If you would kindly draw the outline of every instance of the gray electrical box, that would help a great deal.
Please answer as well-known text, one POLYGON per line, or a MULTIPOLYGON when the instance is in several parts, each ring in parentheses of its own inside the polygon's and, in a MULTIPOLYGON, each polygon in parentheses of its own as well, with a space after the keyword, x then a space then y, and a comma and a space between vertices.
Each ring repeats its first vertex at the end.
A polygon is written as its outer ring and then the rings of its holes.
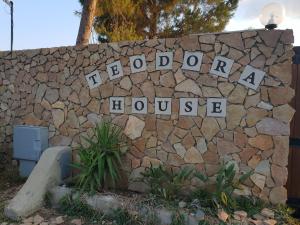
POLYGON ((13 158, 19 160, 19 168, 20 176, 24 177, 28 177, 39 159, 43 151, 48 148, 48 128, 46 127, 30 126, 20 125, 14 127, 13 138, 13 158))

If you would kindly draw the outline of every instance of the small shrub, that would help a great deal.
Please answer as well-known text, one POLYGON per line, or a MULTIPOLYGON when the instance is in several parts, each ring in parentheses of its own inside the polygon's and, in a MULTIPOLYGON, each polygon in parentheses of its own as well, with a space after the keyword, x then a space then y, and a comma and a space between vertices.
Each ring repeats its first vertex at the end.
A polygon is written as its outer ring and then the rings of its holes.
POLYGON ((202 221, 199 221, 198 225, 210 225, 210 223, 209 222, 205 220, 200 220, 202 221))
POLYGON ((179 212, 177 212, 173 214, 172 217, 172 221, 170 225, 184 225, 186 224, 184 215, 179 212))
POLYGON ((110 216, 110 219, 113 220, 113 224, 116 225, 140 225, 144 224, 142 220, 137 216, 131 215, 127 210, 119 208, 113 211, 110 216))
POLYGON ((146 169, 144 173, 142 173, 143 177, 143 181, 150 186, 150 192, 155 195, 155 196, 160 197, 166 200, 174 200, 184 185, 186 181, 190 179, 193 172, 193 169, 185 168, 179 171, 180 172, 174 172, 171 168, 170 170, 163 168, 160 164, 157 168, 151 165, 150 167, 146 169))
POLYGON ((121 129, 117 126, 107 122, 103 122, 98 124, 94 130, 94 138, 84 138, 87 143, 88 143, 88 147, 80 146, 78 150, 78 154, 81 162, 71 164, 73 167, 79 169, 79 174, 75 178, 76 184, 81 190, 90 192, 91 193, 101 190, 111 185, 115 187, 116 182, 119 180, 120 176, 119 174, 121 165, 121 151, 126 145, 126 141, 123 134, 121 129))
POLYGON ((204 189, 198 188, 192 193, 191 198, 193 199, 197 199, 199 201, 199 205, 202 207, 208 208, 212 208, 213 206, 212 196, 211 192, 208 191, 204 189))
POLYGON ((44 206, 47 208, 51 208, 52 204, 51 203, 52 193, 50 192, 46 192, 45 196, 44 197, 44 206))
POLYGON ((256 214, 261 212, 262 209, 266 207, 266 203, 262 200, 256 197, 252 196, 241 196, 237 198, 236 199, 236 204, 237 210, 241 210, 246 211, 249 217, 251 217, 256 214))
MULTIPOLYGON (((233 191, 240 188, 240 184, 250 177, 253 171, 246 173, 237 179, 236 178, 236 172, 234 168, 234 164, 228 165, 223 165, 217 173, 216 181, 215 190, 206 190, 205 192, 197 190, 198 194, 205 194, 205 201, 212 203, 208 205, 213 205, 217 208, 224 208, 230 211, 236 208, 236 201, 233 197, 233 191)), ((207 182, 208 178, 204 175, 197 171, 194 175, 204 182, 207 182)), ((201 195, 197 198, 201 201, 201 195)))
POLYGON ((294 225, 298 225, 300 224, 299 220, 294 218, 291 216, 294 212, 295 211, 291 208, 285 205, 278 205, 276 209, 275 210, 275 218, 278 222, 278 224, 285 224, 294 225))
POLYGON ((144 218, 145 223, 143 224, 148 225, 156 225, 160 224, 160 220, 155 212, 148 212, 146 216, 144 218))

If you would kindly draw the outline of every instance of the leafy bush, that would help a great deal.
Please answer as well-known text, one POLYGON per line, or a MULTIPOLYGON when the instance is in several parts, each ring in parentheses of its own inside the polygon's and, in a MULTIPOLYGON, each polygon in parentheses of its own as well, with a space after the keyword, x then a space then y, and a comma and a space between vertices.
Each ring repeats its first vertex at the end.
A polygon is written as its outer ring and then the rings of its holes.
POLYGON ((170 170, 164 168, 160 165, 156 167, 152 165, 148 168, 146 168, 145 172, 142 173, 143 177, 143 181, 150 186, 150 192, 158 197, 160 197, 166 200, 173 200, 178 194, 185 183, 186 181, 190 179, 193 172, 193 169, 185 168, 179 171, 180 172, 175 172, 171 169, 168 169, 170 170))
POLYGON ((202 221, 199 221, 198 225, 210 225, 210 223, 209 222, 205 220, 200 220, 202 221))
POLYGON ((110 219, 113 220, 114 223, 112 224, 117 225, 141 225, 145 223, 137 216, 131 215, 127 210, 119 208, 113 211, 110 216, 110 219))
POLYGON ((278 222, 278 224, 284 224, 295 225, 299 225, 299 220, 295 218, 292 217, 292 213, 293 214, 295 210, 285 205, 278 205, 276 209, 275 210, 275 218, 278 222))
MULTIPOLYGON (((240 188, 240 184, 244 182, 248 178, 249 178, 254 171, 250 171, 241 176, 240 178, 236 179, 236 172, 234 168, 234 163, 229 165, 223 165, 220 169, 217 174, 216 181, 215 190, 211 191, 212 190, 204 190, 198 189, 194 194, 195 196, 199 195, 198 198, 200 201, 205 196, 208 205, 213 205, 217 208, 223 207, 226 209, 231 211, 232 209, 236 208, 236 201, 233 197, 233 191, 240 188)), ((208 177, 197 171, 194 175, 204 182, 207 182, 208 177)))
POLYGON ((170 225, 184 225, 186 224, 184 215, 179 212, 177 212, 173 214, 172 217, 172 221, 170 225))
POLYGON ((121 156, 122 152, 121 151, 127 144, 124 136, 121 129, 117 126, 107 122, 102 122, 95 127, 94 132, 94 138, 88 138, 84 137, 85 141, 88 143, 88 147, 80 146, 78 150, 78 154, 81 162, 76 162, 72 164, 73 167, 79 169, 79 174, 75 178, 76 184, 81 190, 90 192, 94 192, 108 187, 111 184, 114 188, 116 183, 120 178, 121 156))
POLYGON ((266 207, 266 203, 262 200, 256 197, 252 196, 241 196, 237 198, 236 199, 236 206, 237 210, 241 210, 246 211, 249 217, 251 217, 256 214, 261 212, 262 209, 266 207))
POLYGON ((161 224, 160 220, 155 212, 149 212, 143 217, 145 218, 143 218, 145 222, 142 224, 149 225, 156 225, 161 224))
POLYGON ((214 206, 212 198, 212 193, 205 189, 197 188, 197 189, 193 191, 192 195, 190 196, 191 198, 190 200, 196 199, 199 201, 199 205, 202 207, 209 208, 215 207, 214 206))

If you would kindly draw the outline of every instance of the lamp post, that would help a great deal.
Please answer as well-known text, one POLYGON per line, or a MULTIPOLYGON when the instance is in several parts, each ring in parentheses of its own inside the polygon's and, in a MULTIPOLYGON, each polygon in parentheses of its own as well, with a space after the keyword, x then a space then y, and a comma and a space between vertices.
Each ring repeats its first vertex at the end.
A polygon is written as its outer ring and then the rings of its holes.
POLYGON ((263 7, 261 12, 259 16, 260 22, 264 25, 267 30, 272 30, 276 28, 277 28, 278 24, 280 24, 283 20, 285 16, 285 10, 284 6, 279 3, 272 3, 268 4, 263 7))
POLYGON ((14 27, 13 22, 13 1, 11 0, 2 0, 10 7, 11 19, 11 54, 13 50, 13 25, 14 27))

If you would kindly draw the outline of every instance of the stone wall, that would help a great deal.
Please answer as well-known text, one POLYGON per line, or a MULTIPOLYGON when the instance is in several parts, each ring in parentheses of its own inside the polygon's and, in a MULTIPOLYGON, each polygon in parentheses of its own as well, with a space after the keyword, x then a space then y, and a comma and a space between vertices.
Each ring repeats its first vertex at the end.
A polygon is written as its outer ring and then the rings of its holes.
MULTIPOLYGON (((122 127, 132 143, 124 161, 124 168, 129 178, 136 178, 150 163, 157 164, 161 163, 176 169, 185 166, 191 166, 205 173, 213 180, 216 172, 221 164, 229 161, 233 162, 240 173, 254 169, 254 173, 239 193, 254 195, 275 203, 284 202, 286 198, 286 188, 288 155, 289 143, 289 123, 295 111, 288 105, 294 94, 294 90, 289 87, 291 80, 291 64, 293 35, 291 30, 277 31, 256 30, 227 33, 191 35, 181 38, 91 45, 84 47, 65 47, 20 51, 16 51, 11 55, 7 52, 0 52, 0 124, 2 131, 0 142, 6 151, 11 146, 13 126, 19 124, 41 125, 49 127, 50 141, 51 145, 70 145, 74 147, 82 141, 81 136, 90 135, 95 123, 104 119, 110 120, 122 127), (263 81, 259 80, 257 89, 245 86, 240 77, 248 65, 261 71, 263 81), (207 116, 208 98, 221 98, 226 100, 226 116, 207 116), (223 56, 232 61, 232 66, 228 72, 229 77, 212 74, 211 69, 216 56, 223 56), (197 98, 197 116, 184 116, 179 114, 179 98, 197 98), (203 52, 200 71, 184 69, 183 62, 186 52, 203 52), (171 115, 155 115, 155 97, 171 97, 171 115), (164 70, 157 70, 155 56, 160 52, 173 52, 172 66, 164 70), (147 97, 148 107, 146 114, 132 114, 131 102, 133 97, 147 97), (133 73, 129 57, 143 54, 147 65, 144 71, 133 73), (124 113, 110 113, 109 101, 111 96, 124 97, 124 113), (120 60, 124 76, 111 80, 106 66, 120 60), (90 89, 86 75, 99 71, 101 82, 98 86, 90 89)), ((129 189, 141 189, 143 185, 130 180, 129 189)), ((198 180, 193 180, 191 184, 196 185, 198 180)))

